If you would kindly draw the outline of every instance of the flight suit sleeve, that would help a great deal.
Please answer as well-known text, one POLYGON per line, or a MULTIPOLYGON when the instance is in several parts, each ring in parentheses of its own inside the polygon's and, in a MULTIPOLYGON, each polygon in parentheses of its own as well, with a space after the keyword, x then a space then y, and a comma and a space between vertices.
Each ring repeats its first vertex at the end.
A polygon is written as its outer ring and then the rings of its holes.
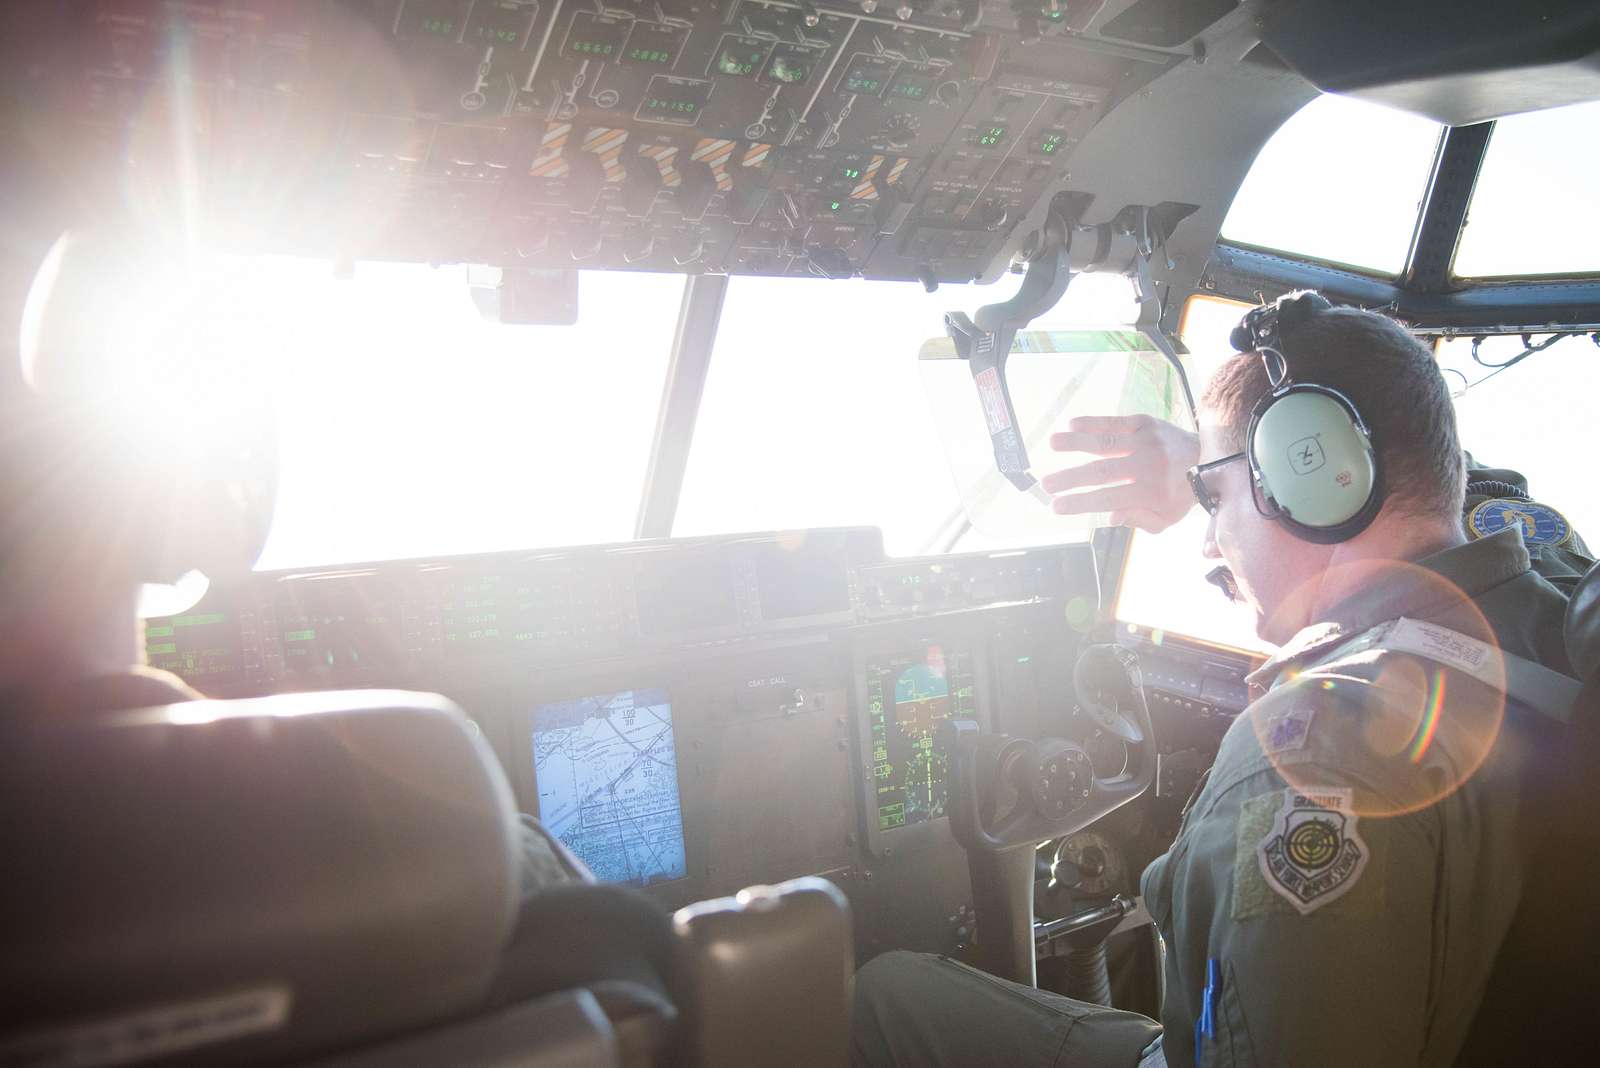
POLYGON ((1432 808, 1408 812, 1405 798, 1383 788, 1380 777, 1337 757, 1340 736, 1359 711, 1333 695, 1292 687, 1261 704, 1253 727, 1243 715, 1228 739, 1236 753, 1219 762, 1164 867, 1151 873, 1153 895, 1169 903, 1169 1003, 1164 1015, 1168 1064, 1239 1065, 1415 1065, 1422 1049, 1435 957, 1435 906, 1441 842, 1432 808))

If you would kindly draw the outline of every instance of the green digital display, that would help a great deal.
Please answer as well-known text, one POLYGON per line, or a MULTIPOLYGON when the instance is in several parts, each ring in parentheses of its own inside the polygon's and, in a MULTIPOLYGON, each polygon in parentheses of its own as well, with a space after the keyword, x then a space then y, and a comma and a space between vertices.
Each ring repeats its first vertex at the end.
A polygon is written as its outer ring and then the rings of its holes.
POLYGON ((1005 142, 1008 132, 1008 126, 991 126, 985 128, 981 128, 977 140, 977 144, 982 147, 995 147, 1005 142))
POLYGON ((516 46, 520 43, 532 20, 533 10, 530 6, 517 3, 499 3, 479 2, 473 6, 466 37, 469 43, 496 46, 503 45, 516 46))
POLYGON ((760 71, 768 56, 769 44, 757 38, 729 35, 723 38, 714 63, 714 72, 733 77, 753 77, 760 71))
POLYGON ((709 98, 713 82, 674 78, 658 74, 652 78, 635 116, 642 120, 684 125, 695 125, 709 98))
POLYGON ((760 81, 782 85, 800 85, 809 80, 820 58, 827 53, 825 47, 782 42, 774 46, 766 66, 760 76, 760 81))
POLYGON ((842 202, 837 199, 829 200, 829 210, 833 212, 838 212, 842 207, 842 202))
POLYGON ((935 79, 924 75, 903 73, 890 84, 887 94, 888 98, 909 101, 922 101, 928 99, 932 93, 935 79))
POLYGON ((423 33, 443 37, 453 37, 456 31, 454 20, 430 17, 422 19, 419 24, 419 28, 423 33))
POLYGON ((684 34, 677 28, 661 23, 637 21, 633 24, 622 59, 625 64, 642 66, 671 67, 676 62, 684 34))
POLYGON ((853 166, 846 166, 841 169, 841 176, 848 180, 857 180, 861 178, 863 173, 859 167, 853 166))
POLYGON ((620 57, 628 27, 621 20, 604 19, 586 12, 579 12, 574 16, 563 47, 564 54, 575 57, 607 60, 620 57))
POLYGON ((851 60, 838 84, 839 89, 858 95, 879 96, 900 67, 900 62, 881 55, 858 53, 851 60))
POLYGON ((1042 135, 1034 149, 1038 154, 1047 155, 1055 155, 1065 142, 1065 134, 1060 131, 1049 131, 1042 135))

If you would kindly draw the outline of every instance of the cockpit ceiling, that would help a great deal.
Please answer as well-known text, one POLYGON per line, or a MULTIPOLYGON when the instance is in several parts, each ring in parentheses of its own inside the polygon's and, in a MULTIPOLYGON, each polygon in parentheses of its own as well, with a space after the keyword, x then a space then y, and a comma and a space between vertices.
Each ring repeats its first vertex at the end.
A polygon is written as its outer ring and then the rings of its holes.
MULTIPOLYGON (((10 4, 3 16, 6 79, 39 192, 83 204, 127 206, 160 229, 252 251, 561 269, 581 268, 946 281, 994 280, 1054 203, 1073 203, 1088 223, 1109 221, 1130 205, 1175 202, 1201 206, 1173 257, 1208 249, 1243 169, 1272 128, 1316 90, 1257 45, 1268 30, 1294 68, 1305 27, 1337 5, 1220 0, 570 0, 368 0, 337 4, 228 0, 159 4, 123 0, 10 4)), ((1387 78, 1429 75, 1415 65, 1363 74, 1362 92, 1387 78)), ((1359 77, 1323 63, 1300 71, 1328 84, 1359 77)), ((1177 274, 1198 278, 1201 256, 1177 274)))
POLYGON ((42 7, 24 33, 63 61, 27 64, 29 117, 50 124, 65 168, 103 186, 109 200, 186 214, 231 244, 358 258, 482 262, 505 265, 969 281, 1003 262, 1023 217, 1064 182, 1072 151, 1115 100, 1183 59, 1159 50, 1079 39, 1049 18, 1023 19, 991 3, 976 27, 961 2, 793 4, 763 0, 596 3, 565 0, 380 0, 363 4, 195 3, 163 6, 114 2, 42 7))

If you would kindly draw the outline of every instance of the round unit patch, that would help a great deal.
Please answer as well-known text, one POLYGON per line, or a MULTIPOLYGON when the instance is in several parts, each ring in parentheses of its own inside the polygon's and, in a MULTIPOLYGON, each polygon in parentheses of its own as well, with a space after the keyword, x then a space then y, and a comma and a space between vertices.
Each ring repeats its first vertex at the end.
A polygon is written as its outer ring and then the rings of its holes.
POLYGON ((1555 509, 1533 501, 1519 500, 1492 499, 1477 505, 1468 516, 1467 527, 1474 538, 1488 537, 1512 525, 1520 525, 1525 544, 1561 546, 1571 541, 1572 531, 1570 523, 1555 509))

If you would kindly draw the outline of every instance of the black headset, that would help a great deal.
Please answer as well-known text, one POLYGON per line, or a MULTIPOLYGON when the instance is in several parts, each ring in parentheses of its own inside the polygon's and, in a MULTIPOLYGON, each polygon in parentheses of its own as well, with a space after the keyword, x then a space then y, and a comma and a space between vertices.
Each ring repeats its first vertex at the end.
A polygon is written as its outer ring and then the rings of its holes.
POLYGON ((1284 349, 1284 334, 1310 319, 1331 310, 1332 304, 1319 294, 1306 292, 1250 310, 1229 337, 1238 352, 1260 352, 1271 388, 1253 407, 1244 447, 1255 488, 1254 499, 1261 515, 1277 521, 1302 541, 1331 545, 1354 538, 1369 526, 1381 508, 1386 492, 1372 434, 1354 403, 1344 393, 1322 384, 1294 381, 1284 349))

